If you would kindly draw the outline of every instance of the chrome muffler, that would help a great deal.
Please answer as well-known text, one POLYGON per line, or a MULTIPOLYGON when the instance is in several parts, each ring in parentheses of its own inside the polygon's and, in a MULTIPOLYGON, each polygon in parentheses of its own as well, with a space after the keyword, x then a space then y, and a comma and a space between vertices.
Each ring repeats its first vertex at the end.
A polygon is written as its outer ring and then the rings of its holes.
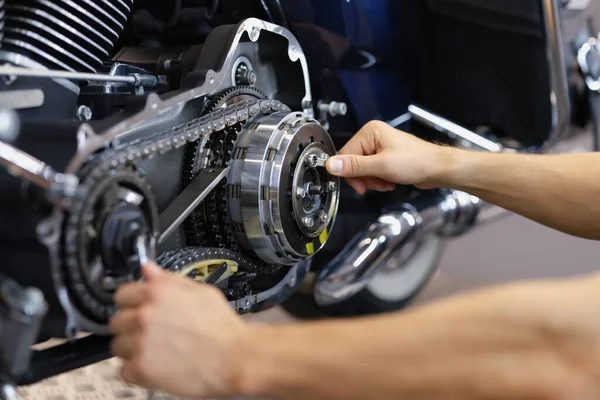
POLYGON ((387 263, 397 252, 415 245, 426 235, 436 233, 444 237, 460 235, 475 225, 480 209, 486 204, 477 197, 461 191, 444 189, 420 192, 410 203, 404 203, 397 207, 385 209, 377 220, 353 238, 346 246, 316 277, 313 293, 316 302, 320 307, 335 304, 354 296, 365 288, 379 270, 385 267, 387 263))

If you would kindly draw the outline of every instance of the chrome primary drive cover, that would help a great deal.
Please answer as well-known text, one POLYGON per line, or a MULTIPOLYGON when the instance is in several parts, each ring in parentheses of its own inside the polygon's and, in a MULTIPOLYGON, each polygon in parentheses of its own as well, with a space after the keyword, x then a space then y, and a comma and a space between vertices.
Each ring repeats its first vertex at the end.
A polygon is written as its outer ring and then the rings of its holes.
POLYGON ((311 256, 323 247, 329 235, 336 216, 339 198, 339 179, 328 174, 325 167, 326 160, 336 152, 333 141, 325 129, 315 120, 301 113, 280 112, 256 119, 240 136, 233 153, 228 184, 228 200, 230 216, 237 241, 241 246, 256 253, 264 261, 275 264, 292 265, 311 256))

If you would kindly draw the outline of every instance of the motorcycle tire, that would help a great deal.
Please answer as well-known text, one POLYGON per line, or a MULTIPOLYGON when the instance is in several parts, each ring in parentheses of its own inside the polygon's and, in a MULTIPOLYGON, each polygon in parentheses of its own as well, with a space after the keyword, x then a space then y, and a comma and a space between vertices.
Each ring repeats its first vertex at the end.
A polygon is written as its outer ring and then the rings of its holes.
POLYGON ((296 318, 303 319, 338 318, 372 315, 389 312, 399 311, 411 305, 416 298, 435 275, 445 246, 444 240, 436 235, 432 235, 425 238, 412 256, 400 268, 379 272, 365 289, 354 296, 340 303, 325 307, 318 306, 311 293, 296 293, 281 305, 285 310, 296 318))

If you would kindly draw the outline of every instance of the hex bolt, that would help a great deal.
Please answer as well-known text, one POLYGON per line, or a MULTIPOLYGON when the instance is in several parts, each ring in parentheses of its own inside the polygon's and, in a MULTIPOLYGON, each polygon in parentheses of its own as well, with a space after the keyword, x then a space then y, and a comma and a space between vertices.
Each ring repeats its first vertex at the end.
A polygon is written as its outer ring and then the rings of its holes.
POLYGON ((302 220, 302 222, 306 227, 311 228, 314 226, 314 220, 312 218, 308 217, 303 217, 302 220))
POLYGON ((305 109, 312 108, 313 104, 314 103, 310 100, 303 100, 302 103, 302 108, 305 109))
POLYGON ((114 278, 106 276, 104 276, 102 282, 102 288, 109 291, 111 290, 115 290, 117 286, 117 284, 114 278))
POLYGON ((302 199, 306 197, 306 190, 302 187, 298 187, 296 191, 296 196, 298 199, 302 199))
POLYGON ((244 66, 244 68, 238 68, 238 70, 236 76, 236 83, 239 85, 247 85, 252 86, 256 84, 257 80, 257 77, 256 72, 244 66))
POLYGON ((78 120, 83 121, 87 121, 91 120, 92 116, 92 111, 88 106, 82 105, 77 109, 76 116, 78 120))
POLYGON ((332 117, 340 116, 344 116, 347 114, 348 110, 347 104, 342 102, 336 102, 334 101, 329 103, 319 103, 318 108, 321 112, 325 113, 332 117))
POLYGON ((319 158, 314 154, 309 154, 305 160, 306 165, 313 168, 317 166, 319 161, 319 158))
POLYGON ((180 72, 183 68, 183 64, 180 60, 174 59, 167 59, 163 64, 164 69, 167 71, 175 71, 180 72))
POLYGON ((319 216, 319 220, 321 224, 325 224, 328 220, 328 214, 326 212, 322 211, 319 216))
POLYGON ((37 288, 29 287, 24 290, 22 296, 22 308, 25 313, 30 316, 35 316, 44 314, 47 308, 46 301, 42 292, 42 291, 37 288))
POLYGON ((76 193, 79 186, 79 180, 77 176, 69 174, 58 173, 56 174, 52 183, 51 192, 59 198, 70 198, 74 197, 76 193))
POLYGON ((20 132, 20 120, 18 116, 15 111, 11 110, 0 110, 0 140, 10 144, 16 140, 20 132))

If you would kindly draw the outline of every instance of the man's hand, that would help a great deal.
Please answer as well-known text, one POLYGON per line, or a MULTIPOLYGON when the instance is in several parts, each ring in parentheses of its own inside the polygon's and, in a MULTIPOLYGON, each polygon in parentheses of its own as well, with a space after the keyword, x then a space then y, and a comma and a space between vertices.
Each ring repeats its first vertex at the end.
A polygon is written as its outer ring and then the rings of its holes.
POLYGON ((449 162, 451 162, 454 149, 437 145, 427 142, 407 133, 398 130, 381 121, 372 121, 367 124, 340 150, 339 155, 331 158, 327 164, 328 171, 333 175, 347 178, 348 182, 358 193, 363 194, 367 189, 383 191, 392 190, 396 184, 415 185, 425 189, 437 186, 449 162))
POLYGON ((117 301, 121 310, 110 323, 115 335, 113 353, 125 360, 121 375, 127 382, 185 397, 229 397, 238 395, 281 398, 302 398, 361 399, 372 396, 382 399, 522 399, 561 400, 566 399, 597 400, 600 395, 600 320, 597 316, 597 295, 600 284, 600 275, 575 279, 520 283, 464 295, 399 314, 391 314, 359 320, 345 320, 275 326, 248 327, 234 314, 217 289, 165 273, 152 264, 144 268, 145 282, 125 286, 117 292, 117 301))
POLYGON ((197 283, 191 280, 167 273, 151 262, 143 268, 145 282, 125 285, 118 290, 115 300, 120 310, 111 321, 110 327, 115 336, 112 345, 112 353, 125 361, 120 375, 126 382, 184 397, 225 396, 237 395, 236 369, 240 364, 237 359, 236 342, 244 336, 248 327, 233 311, 222 294, 214 287, 197 283))
POLYGON ((600 186, 597 178, 600 173, 600 152, 588 153, 545 155, 480 152, 437 145, 395 129, 380 121, 374 121, 365 125, 340 151, 338 155, 328 160, 327 169, 333 175, 346 178, 348 182, 360 195, 368 189, 383 191, 392 190, 396 184, 413 185, 423 189, 447 188, 465 191, 486 201, 563 232, 584 238, 600 240, 600 186))

